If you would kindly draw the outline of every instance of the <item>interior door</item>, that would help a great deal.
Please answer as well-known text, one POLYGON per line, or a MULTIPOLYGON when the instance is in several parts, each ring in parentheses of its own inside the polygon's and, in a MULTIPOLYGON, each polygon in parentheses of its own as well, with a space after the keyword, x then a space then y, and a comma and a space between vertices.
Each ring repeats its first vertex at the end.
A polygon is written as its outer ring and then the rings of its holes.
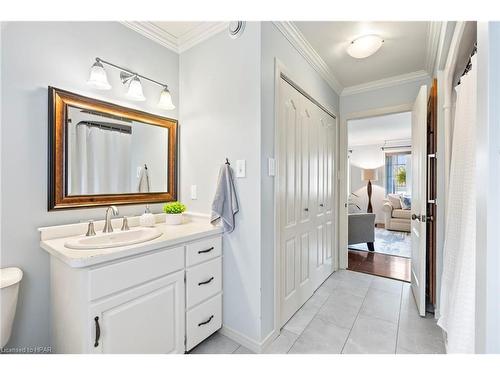
POLYGON ((310 250, 312 240, 310 230, 311 221, 309 177, 310 169, 309 146, 311 119, 310 113, 304 107, 301 95, 292 87, 282 80, 280 84, 280 97, 278 122, 279 130, 279 150, 278 167, 280 210, 279 214, 280 236, 279 246, 281 267, 280 272, 281 295, 280 300, 280 315, 281 327, 288 320, 313 293, 313 286, 310 273, 310 250))
POLYGON ((423 85, 420 89, 412 110, 412 202, 411 241, 412 245, 411 270, 411 282, 412 290, 420 315, 425 317, 426 303, 426 287, 425 283, 426 277, 426 216, 427 194, 427 183, 426 179, 427 167, 427 86, 423 85))
POLYGON ((184 272, 181 271, 105 299, 91 307, 89 319, 90 336, 89 345, 91 353, 122 354, 161 354, 184 353, 184 338, 185 322, 184 311, 185 307, 184 298, 184 272))

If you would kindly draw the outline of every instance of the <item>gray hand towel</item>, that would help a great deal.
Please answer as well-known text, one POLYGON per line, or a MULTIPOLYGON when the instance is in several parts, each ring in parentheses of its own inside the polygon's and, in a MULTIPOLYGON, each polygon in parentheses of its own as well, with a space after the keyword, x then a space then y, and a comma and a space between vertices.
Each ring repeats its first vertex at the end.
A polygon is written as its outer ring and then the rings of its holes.
POLYGON ((213 224, 222 219, 223 228, 225 232, 232 232, 235 227, 235 215, 239 210, 234 183, 232 176, 232 171, 229 164, 224 164, 220 169, 216 193, 212 205, 211 223, 213 224))

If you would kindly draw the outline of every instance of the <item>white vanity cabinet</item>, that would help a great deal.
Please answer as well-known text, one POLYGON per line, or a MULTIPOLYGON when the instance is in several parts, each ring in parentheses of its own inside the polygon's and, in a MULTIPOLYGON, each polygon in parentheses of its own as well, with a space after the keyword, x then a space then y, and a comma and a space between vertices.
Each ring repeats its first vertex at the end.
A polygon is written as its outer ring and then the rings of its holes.
POLYGON ((52 339, 53 351, 57 353, 183 353, 191 349, 220 328, 222 324, 222 236, 218 234, 161 248, 84 267, 72 267, 56 256, 51 256, 51 295, 52 339))

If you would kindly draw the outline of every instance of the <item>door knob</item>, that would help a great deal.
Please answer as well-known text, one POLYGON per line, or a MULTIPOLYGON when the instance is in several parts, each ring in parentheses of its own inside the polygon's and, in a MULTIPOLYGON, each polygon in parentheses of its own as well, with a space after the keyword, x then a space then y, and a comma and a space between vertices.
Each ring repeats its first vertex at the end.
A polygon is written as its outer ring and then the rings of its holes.
POLYGON ((421 215, 412 214, 411 219, 414 220, 419 220, 420 222, 421 218, 421 215))

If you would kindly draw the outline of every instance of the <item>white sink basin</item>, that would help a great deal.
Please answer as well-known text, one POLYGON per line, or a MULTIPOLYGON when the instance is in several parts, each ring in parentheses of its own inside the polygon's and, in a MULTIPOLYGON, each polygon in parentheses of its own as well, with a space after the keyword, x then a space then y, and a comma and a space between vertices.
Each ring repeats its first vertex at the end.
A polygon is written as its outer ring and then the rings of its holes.
POLYGON ((131 229, 128 231, 115 231, 117 232, 99 234, 95 236, 85 237, 80 237, 69 240, 65 243, 65 247, 73 249, 84 250, 88 250, 118 247, 141 243, 152 240, 161 236, 163 233, 156 228, 144 228, 131 229))

